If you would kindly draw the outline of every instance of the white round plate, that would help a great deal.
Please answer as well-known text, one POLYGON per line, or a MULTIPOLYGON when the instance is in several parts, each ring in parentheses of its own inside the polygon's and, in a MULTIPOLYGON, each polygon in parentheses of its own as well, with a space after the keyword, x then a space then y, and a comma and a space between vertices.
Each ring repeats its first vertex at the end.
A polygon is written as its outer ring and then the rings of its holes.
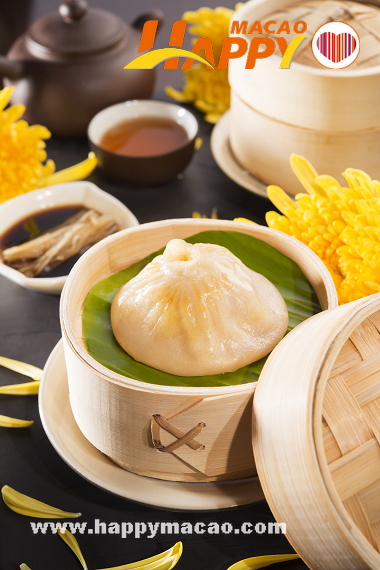
POLYGON ((80 431, 73 416, 69 400, 69 394, 62 339, 53 350, 45 365, 39 392, 39 409, 43 427, 51 443, 63 460, 76 472, 90 482, 112 493, 137 502, 173 510, 211 510, 222 509, 245 505, 264 500, 264 496, 257 476, 234 481, 207 483, 187 483, 167 481, 145 477, 127 471, 119 467, 91 444, 80 431))
POLYGON ((263 197, 268 198, 266 190, 268 186, 253 176, 238 163, 235 158, 231 149, 229 140, 230 126, 230 111, 226 111, 223 115, 213 129, 211 136, 211 150, 214 158, 221 170, 230 178, 239 185, 252 192, 263 197))

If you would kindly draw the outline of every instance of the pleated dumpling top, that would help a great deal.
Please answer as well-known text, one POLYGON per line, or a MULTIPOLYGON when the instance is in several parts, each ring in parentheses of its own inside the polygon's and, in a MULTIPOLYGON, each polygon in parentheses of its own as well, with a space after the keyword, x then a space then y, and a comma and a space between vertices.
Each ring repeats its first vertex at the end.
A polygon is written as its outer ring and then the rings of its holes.
POLYGON ((262 275, 248 268, 226 248, 211 244, 189 244, 178 238, 168 243, 164 253, 158 256, 117 292, 111 307, 111 321, 114 334, 121 347, 136 360, 168 373, 181 376, 198 376, 211 375, 234 371, 267 355, 284 336, 288 325, 288 313, 284 300, 274 285, 262 275))

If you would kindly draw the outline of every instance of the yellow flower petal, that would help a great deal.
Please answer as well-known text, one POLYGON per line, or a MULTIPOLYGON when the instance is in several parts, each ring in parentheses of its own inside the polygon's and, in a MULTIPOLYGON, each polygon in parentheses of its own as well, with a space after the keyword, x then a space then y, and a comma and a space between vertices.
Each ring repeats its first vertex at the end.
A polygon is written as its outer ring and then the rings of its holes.
POLYGON ((15 395, 33 395, 38 394, 40 383, 39 379, 38 381, 29 382, 18 384, 3 386, 0 387, 0 394, 15 395))
POLYGON ((68 169, 54 178, 49 178, 55 171, 54 161, 47 159, 45 139, 50 138, 51 134, 44 125, 35 125, 29 126, 27 122, 19 118, 25 110, 24 105, 13 105, 5 109, 15 88, 7 87, 0 91, 0 129, 1 133, 0 142, 0 203, 16 196, 46 185, 85 177, 90 173, 95 166, 96 162, 95 158, 91 157, 90 161, 86 161, 72 170, 68 169))
POLYGON ((144 560, 115 567, 103 569, 104 570, 171 570, 176 565, 182 554, 183 550, 182 542, 178 542, 173 547, 162 553, 144 560))
POLYGON ((347 168, 349 169, 346 169, 344 174, 347 174, 352 176, 356 178, 360 186, 363 186, 372 192, 373 192, 372 179, 364 172, 360 170, 351 168, 347 168))
POLYGON ((19 105, 13 105, 7 109, 4 113, 4 117, 7 122, 12 123, 16 122, 24 113, 25 111, 25 106, 23 105, 17 104, 19 105))
POLYGON ((298 554, 293 554, 289 555, 274 555, 260 556, 246 559, 238 562, 229 567, 228 570, 257 570, 266 567, 275 563, 283 562, 295 559, 300 558, 298 554))
POLYGON ((24 563, 23 562, 20 566, 20 570, 32 570, 24 563))
POLYGON ((27 132, 28 136, 31 137, 38 139, 40 138, 43 139, 48 139, 52 136, 50 132, 45 126, 36 124, 28 127, 27 132))
POLYGON ((74 553, 77 557, 85 570, 88 570, 87 565, 84 558, 77 541, 73 535, 68 530, 63 528, 58 528, 58 534, 74 553))
POLYGON ((37 181, 37 187, 39 188, 55 184, 77 180, 85 178, 93 171, 97 164, 97 160, 94 153, 90 152, 87 159, 78 164, 50 175, 42 178, 37 181))
MULTIPOLYGON (((106 569, 103 570, 171 570, 177 563, 183 551, 182 543, 178 542, 171 548, 164 552, 152 557, 140 561, 106 569)), ((58 528, 58 534, 69 547, 77 557, 82 565, 83 569, 87 570, 87 566, 84 558, 77 541, 69 530, 62 528, 58 528)))
POLYGON ((199 150, 203 145, 203 139, 201 137, 197 137, 195 140, 195 142, 194 146, 195 150, 199 150))
POLYGON ((9 416, 0 415, 0 427, 13 428, 19 428, 28 427, 34 423, 33 421, 29 421, 8 417, 9 416))
POLYGON ((209 113, 211 114, 214 109, 215 105, 202 99, 197 99, 196 101, 195 99, 194 105, 200 110, 205 113, 211 112, 209 113))
POLYGON ((380 197, 380 183, 378 181, 374 180, 373 179, 372 184, 374 189, 375 195, 376 197, 380 197))
POLYGON ((315 182, 322 187, 323 190, 330 189, 328 188, 335 187, 339 187, 341 186, 338 181, 334 178, 328 175, 320 175, 315 178, 315 182))
POLYGON ((185 96, 185 94, 177 90, 170 86, 166 86, 168 87, 165 87, 165 94, 179 102, 188 103, 192 100, 185 96))
POLYGON ((2 111, 8 104, 13 93, 15 89, 15 87, 6 87, 0 91, 0 111, 2 111))
POLYGON ((49 158, 46 162, 46 163, 42 168, 42 176, 45 177, 49 175, 54 173, 56 169, 54 161, 50 159, 49 158))
POLYGON ((290 207, 282 190, 277 188, 270 189, 268 194, 273 203, 283 212, 282 216, 274 212, 267 212, 266 220, 269 227, 282 231, 297 238, 313 250, 326 265, 335 283, 340 304, 349 302, 380 291, 380 183, 372 180, 365 172, 355 169, 347 169, 344 174, 350 188, 342 187, 329 175, 316 176, 316 170, 303 158, 292 154, 291 161, 293 169, 310 195, 296 194, 294 207, 290 207))
POLYGON ((252 224, 257 225, 256 223, 250 220, 245 218, 239 217, 240 218, 235 218, 234 221, 237 222, 241 222, 248 223, 252 224))
POLYGON ((283 214, 287 214, 288 210, 294 208, 294 203, 286 193, 278 186, 271 185, 267 187, 267 193, 268 197, 271 201, 283 214))
POLYGON ((51 518, 55 519, 60 518, 77 518, 81 516, 81 513, 77 513, 67 512, 56 508, 39 501, 28 496, 20 493, 7 485, 2 487, 2 494, 4 503, 13 511, 28 517, 47 518, 51 518))
POLYGON ((205 118, 204 116, 205 121, 211 124, 216 124, 220 119, 222 115, 223 114, 211 113, 206 113, 205 118))
MULTIPOLYGON (((166 88, 166 93, 177 101, 191 102, 206 115, 205 120, 210 123, 215 124, 230 106, 230 88, 228 80, 228 70, 208 69, 203 65, 194 63, 191 68, 184 71, 185 82, 184 89, 180 92, 172 88, 166 88)), ((211 39, 215 61, 218 62, 224 40, 229 36, 230 22, 234 14, 233 10, 223 7, 212 8, 201 8, 195 11, 184 12, 183 19, 192 23, 188 31, 193 35, 192 44, 196 44, 196 38, 206 37, 211 39)))
POLYGON ((309 161, 301 156, 294 154, 292 154, 290 158, 290 165, 293 171, 301 183, 310 195, 314 195, 316 192, 315 185, 313 184, 315 179, 318 175, 316 171, 309 161))
MULTIPOLYGON (((196 218, 196 219, 200 218, 207 219, 207 217, 204 213, 203 215, 198 212, 199 211, 194 211, 192 214, 192 218, 196 218)), ((217 209, 218 208, 214 207, 211 212, 210 220, 211 219, 218 219, 217 214, 217 209)))
POLYGON ((22 374, 30 377, 34 380, 40 380, 42 376, 43 371, 41 369, 29 364, 15 360, 3 357, 0 357, 0 365, 22 374))

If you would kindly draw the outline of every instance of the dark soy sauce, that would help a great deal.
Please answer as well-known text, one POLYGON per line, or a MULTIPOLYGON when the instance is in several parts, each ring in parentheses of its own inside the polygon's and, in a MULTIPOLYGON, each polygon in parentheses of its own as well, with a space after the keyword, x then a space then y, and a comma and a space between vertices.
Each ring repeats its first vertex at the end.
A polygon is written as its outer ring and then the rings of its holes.
POLYGON ((99 144, 104 149, 119 155, 139 157, 161 155, 175 150, 185 145, 189 140, 188 135, 185 129, 175 121, 170 119, 157 117, 142 117, 144 118, 128 119, 119 123, 108 130, 102 137, 99 144))
MULTIPOLYGON (((18 221, 4 232, 0 237, 0 251, 20 244, 35 238, 47 231, 54 228, 85 208, 83 205, 68 205, 40 210, 18 221)), ((77 254, 64 262, 57 267, 49 271, 44 272, 34 278, 53 277, 63 276, 68 274, 81 255, 77 254)))

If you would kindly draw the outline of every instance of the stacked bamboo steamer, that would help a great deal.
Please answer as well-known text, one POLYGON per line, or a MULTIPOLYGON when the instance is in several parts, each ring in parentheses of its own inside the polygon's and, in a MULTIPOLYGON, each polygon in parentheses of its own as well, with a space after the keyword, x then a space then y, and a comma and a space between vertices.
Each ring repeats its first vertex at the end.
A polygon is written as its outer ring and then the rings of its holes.
POLYGON ((254 401, 253 445, 259 477, 268 502, 278 522, 286 522, 287 537, 308 565, 315 570, 379 570, 380 564, 380 293, 314 316, 295 328, 272 352, 259 379, 254 401))
POLYGON ((218 230, 243 232, 266 242, 297 263, 316 292, 323 310, 337 306, 336 291, 330 275, 324 265, 312 251, 296 239, 277 231, 258 225, 219 220, 182 219, 150 223, 119 232, 95 245, 78 261, 67 279, 61 298, 61 322, 71 406, 76 421, 83 434, 92 444, 122 467, 133 472, 155 478, 183 481, 206 481, 242 478, 256 473, 251 440, 252 403, 256 382, 236 386, 193 388, 165 386, 142 382, 117 374, 97 362, 88 354, 82 335, 82 316, 84 302, 89 292, 96 283, 140 260, 165 245, 172 239, 189 237, 201 231, 218 230), (173 448, 182 437, 191 432, 193 436, 180 446, 173 448))
MULTIPOLYGON (((289 70, 280 69, 281 55, 278 51, 267 59, 258 60, 254 69, 245 69, 246 56, 229 61, 229 79, 231 87, 231 117, 230 144, 236 160, 248 171, 266 183, 279 185, 292 195, 301 190, 301 186, 294 178, 289 165, 289 156, 294 153, 304 156, 312 163, 320 174, 326 173, 340 179, 340 174, 348 167, 359 168, 369 173, 371 177, 380 179, 380 163, 378 159, 380 148, 380 1, 373 0, 373 6, 337 0, 300 0, 251 0, 236 12, 233 19, 239 22, 248 21, 248 30, 255 21, 288 20, 291 28, 294 21, 303 20, 308 24, 307 38, 299 49, 289 70), (334 20, 348 22, 360 36, 361 50, 355 64, 345 69, 326 69, 317 63, 311 51, 311 42, 314 32, 323 24, 334 20)), ((253 36, 248 34, 232 34, 250 41, 253 36)), ((288 43, 293 35, 285 35, 288 43)))

